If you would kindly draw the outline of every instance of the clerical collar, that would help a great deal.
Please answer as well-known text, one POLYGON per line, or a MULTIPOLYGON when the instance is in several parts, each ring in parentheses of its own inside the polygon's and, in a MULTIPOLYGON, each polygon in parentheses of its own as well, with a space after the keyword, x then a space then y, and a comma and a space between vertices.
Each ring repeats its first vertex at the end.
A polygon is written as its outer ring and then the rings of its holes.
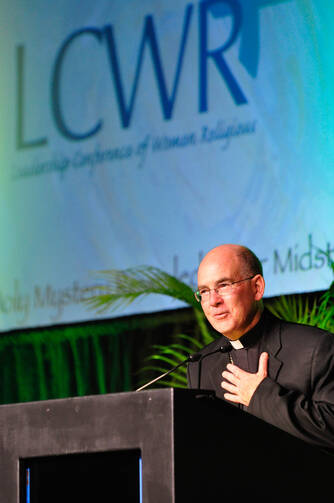
POLYGON ((233 341, 234 340, 229 341, 234 349, 237 350, 246 348, 246 349, 254 345, 259 339, 262 335, 263 331, 264 317, 263 312, 258 323, 250 330, 238 339, 233 341))
POLYGON ((244 348, 244 346, 242 342, 241 342, 239 338, 238 340, 230 340, 230 342, 233 348, 237 350, 240 349, 244 348))

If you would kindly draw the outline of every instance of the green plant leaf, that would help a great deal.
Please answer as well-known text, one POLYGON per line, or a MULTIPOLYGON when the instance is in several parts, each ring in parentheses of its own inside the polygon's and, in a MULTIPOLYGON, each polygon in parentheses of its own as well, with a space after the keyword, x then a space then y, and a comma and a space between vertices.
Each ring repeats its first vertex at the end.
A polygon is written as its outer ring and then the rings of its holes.
POLYGON ((100 313, 109 310, 113 310, 127 307, 131 303, 138 299, 151 294, 165 295, 186 303, 197 310, 201 309, 199 304, 196 300, 190 286, 171 275, 155 267, 147 266, 141 266, 136 268, 131 268, 123 270, 106 270, 97 272, 96 276, 101 279, 103 283, 86 289, 86 294, 93 293, 90 297, 85 299, 84 301, 88 307, 96 310, 100 313), (94 293, 99 290, 99 294, 94 293))

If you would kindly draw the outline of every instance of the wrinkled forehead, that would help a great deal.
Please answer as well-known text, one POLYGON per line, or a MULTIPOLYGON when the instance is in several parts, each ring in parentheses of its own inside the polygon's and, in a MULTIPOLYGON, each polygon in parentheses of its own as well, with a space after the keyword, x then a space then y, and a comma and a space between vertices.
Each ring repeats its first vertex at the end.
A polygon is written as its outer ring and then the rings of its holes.
POLYGON ((239 255, 229 252, 224 253, 214 254, 205 257, 198 268, 198 286, 213 285, 220 281, 225 280, 233 281, 238 280, 242 273, 242 261, 239 255))

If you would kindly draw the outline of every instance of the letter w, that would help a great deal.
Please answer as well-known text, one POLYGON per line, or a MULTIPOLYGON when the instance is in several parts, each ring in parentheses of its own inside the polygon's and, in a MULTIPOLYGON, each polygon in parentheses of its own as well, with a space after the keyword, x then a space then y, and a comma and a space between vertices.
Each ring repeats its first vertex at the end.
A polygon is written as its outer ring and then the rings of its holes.
POLYGON ((167 120, 172 117, 173 109, 177 91, 189 28, 193 7, 190 3, 186 8, 183 26, 182 37, 171 96, 169 96, 164 75, 153 19, 151 15, 146 16, 143 34, 140 46, 135 75, 130 101, 128 105, 126 103, 119 62, 113 30, 111 25, 106 25, 104 29, 109 55, 111 70, 113 76, 122 126, 125 128, 129 127, 132 115, 143 61, 145 47, 147 43, 150 48, 154 71, 156 76, 162 109, 164 118, 167 120))

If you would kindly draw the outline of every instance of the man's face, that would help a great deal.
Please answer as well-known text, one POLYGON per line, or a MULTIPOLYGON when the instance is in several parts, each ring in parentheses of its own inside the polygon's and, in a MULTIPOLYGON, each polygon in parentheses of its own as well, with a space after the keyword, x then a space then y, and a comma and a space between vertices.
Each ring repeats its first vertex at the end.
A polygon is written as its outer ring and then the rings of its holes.
POLYGON ((201 302, 203 310, 210 324, 219 332, 230 339, 235 340, 240 337, 256 324, 260 316, 259 305, 259 301, 262 297, 259 287, 259 282, 263 281, 262 276, 257 275, 252 279, 233 285, 233 288, 220 297, 213 289, 224 283, 228 283, 244 279, 252 275, 242 272, 245 268, 240 258, 236 252, 236 247, 230 248, 228 244, 211 251, 204 259, 200 265, 198 272, 198 285, 199 289, 207 288, 211 290, 209 297, 206 301, 201 302))

